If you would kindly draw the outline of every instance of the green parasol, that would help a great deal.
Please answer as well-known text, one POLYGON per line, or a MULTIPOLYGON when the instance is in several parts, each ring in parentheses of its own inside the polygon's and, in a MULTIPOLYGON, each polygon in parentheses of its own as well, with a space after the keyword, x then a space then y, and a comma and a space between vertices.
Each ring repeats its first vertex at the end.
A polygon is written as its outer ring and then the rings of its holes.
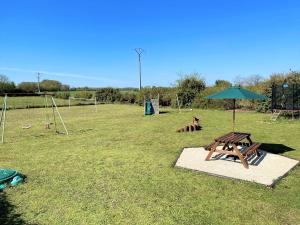
POLYGON ((268 98, 267 97, 248 90, 242 88, 238 86, 234 86, 224 90, 205 97, 205 99, 232 99, 233 101, 233 132, 235 128, 235 107, 236 101, 237 99, 248 100, 265 100, 268 98))

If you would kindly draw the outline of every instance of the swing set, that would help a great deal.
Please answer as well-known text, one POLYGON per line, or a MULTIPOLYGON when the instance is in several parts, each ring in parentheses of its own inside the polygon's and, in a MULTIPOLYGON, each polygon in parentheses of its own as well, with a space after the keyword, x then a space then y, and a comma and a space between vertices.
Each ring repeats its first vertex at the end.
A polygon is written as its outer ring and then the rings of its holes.
MULTIPOLYGON (((52 95, 48 94, 29 95, 27 94, 11 94, 12 97, 13 96, 39 96, 43 98, 44 98, 44 102, 45 118, 44 125, 45 129, 50 129, 50 125, 54 124, 55 129, 55 133, 60 134, 64 134, 69 135, 69 133, 62 117, 59 111, 56 103, 52 95), (60 120, 60 124, 61 123, 63 127, 65 132, 60 132, 57 127, 60 120), (53 122, 50 122, 50 117, 48 111, 48 109, 52 109, 53 122), (57 114, 59 119, 59 120, 57 119, 57 114)), ((4 143, 6 123, 7 117, 6 113, 9 108, 7 102, 10 95, 10 94, 5 94, 1 96, 4 96, 1 113, 0 118, 1 139, 1 143, 4 143)), ((24 108, 26 109, 27 113, 27 121, 29 121, 30 111, 30 106, 28 102, 27 102, 24 108)), ((29 123, 24 123, 21 128, 24 129, 29 129, 33 126, 29 123)))

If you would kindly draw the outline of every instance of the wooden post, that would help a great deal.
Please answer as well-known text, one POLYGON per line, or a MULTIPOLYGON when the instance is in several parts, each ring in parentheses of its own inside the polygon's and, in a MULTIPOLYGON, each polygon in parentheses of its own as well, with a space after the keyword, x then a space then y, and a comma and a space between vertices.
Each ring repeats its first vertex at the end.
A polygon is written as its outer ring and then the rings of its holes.
POLYGON ((69 110, 71 107, 71 97, 69 95, 69 110))

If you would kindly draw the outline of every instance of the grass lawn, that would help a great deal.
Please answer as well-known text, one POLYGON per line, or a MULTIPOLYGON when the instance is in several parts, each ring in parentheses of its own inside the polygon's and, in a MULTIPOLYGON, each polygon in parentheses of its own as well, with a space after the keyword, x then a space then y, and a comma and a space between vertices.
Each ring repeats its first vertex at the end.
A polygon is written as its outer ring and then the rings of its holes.
MULTIPOLYGON (((88 224, 121 224, 136 225, 151 224, 198 224, 244 224, 300 224, 300 170, 298 166, 273 189, 252 183, 221 178, 172 167, 183 147, 206 145, 215 137, 231 130, 231 112, 207 110, 196 110, 179 113, 168 108, 162 115, 143 117, 143 107, 124 105, 99 105, 97 113, 92 106, 65 108, 59 109, 70 132, 69 136, 55 135, 52 130, 43 129, 44 114, 43 109, 30 109, 30 114, 25 110, 10 110, 7 114, 7 127, 6 143, 0 146, 0 168, 15 168, 28 176, 27 183, 8 189, 0 195, 0 224, 61 224, 65 225, 88 224), (204 130, 194 133, 176 133, 175 130, 191 122, 193 115, 199 116, 204 130), (31 123, 33 128, 26 130, 20 129, 24 123, 31 123)), ((292 158, 300 159, 300 120, 269 123, 269 115, 254 113, 237 113, 237 130, 252 133, 252 139, 257 142, 268 143, 271 150, 292 158)))
MULTIPOLYGON (((45 107, 45 97, 43 96, 29 96, 19 97, 21 96, 15 97, 9 96, 7 100, 7 107, 11 109, 15 109, 34 108, 41 108, 45 107)), ((71 105, 92 105, 95 103, 92 101, 72 100, 71 100, 71 105)), ((55 103, 56 101, 57 106, 67 106, 69 105, 69 101, 70 100, 66 99, 55 98, 55 103)), ((2 106, 4 98, 3 96, 0 96, 0 107, 2 110, 2 106)), ((51 99, 49 96, 47 101, 49 106, 51 106, 51 99)))

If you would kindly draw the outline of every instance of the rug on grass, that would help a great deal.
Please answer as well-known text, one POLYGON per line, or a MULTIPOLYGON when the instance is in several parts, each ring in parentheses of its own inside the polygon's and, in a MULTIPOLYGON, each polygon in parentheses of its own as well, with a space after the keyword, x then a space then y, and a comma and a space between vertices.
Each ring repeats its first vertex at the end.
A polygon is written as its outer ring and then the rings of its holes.
POLYGON ((225 177, 254 182, 265 185, 270 186, 274 186, 276 182, 286 175, 290 170, 296 166, 299 162, 298 160, 292 159, 279 155, 266 152, 267 151, 259 150, 261 154, 259 158, 255 155, 254 155, 248 159, 249 169, 244 168, 240 161, 241 160, 231 158, 219 153, 214 153, 209 161, 205 161, 205 157, 207 156, 208 152, 202 147, 197 148, 184 148, 182 152, 175 165, 177 167, 179 167, 207 173, 212 175, 225 177))

